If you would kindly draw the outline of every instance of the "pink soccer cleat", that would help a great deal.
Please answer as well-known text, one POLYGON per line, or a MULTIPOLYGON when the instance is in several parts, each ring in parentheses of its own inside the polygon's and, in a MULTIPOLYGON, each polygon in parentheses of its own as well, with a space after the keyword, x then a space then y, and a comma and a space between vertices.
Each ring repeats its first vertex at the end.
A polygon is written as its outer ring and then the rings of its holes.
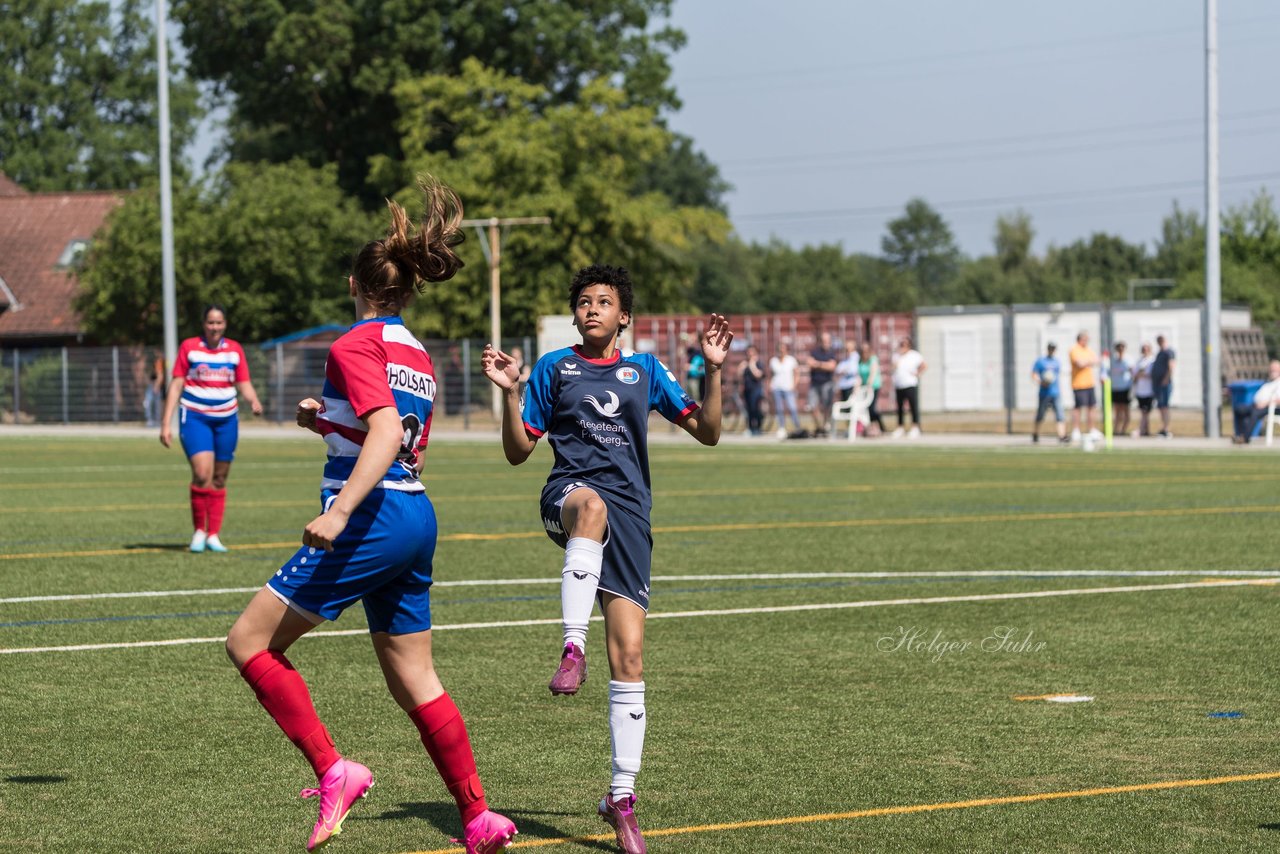
POLYGON ((455 839, 451 841, 464 843, 466 854, 493 854, 507 847, 518 832, 513 822, 504 816, 487 809, 468 823, 464 831, 464 836, 462 840, 455 839))
POLYGON ((625 854, 646 854, 647 849, 635 816, 634 807, 637 798, 633 795, 626 795, 613 799, 608 795, 600 801, 598 812, 602 819, 614 828, 617 843, 625 854))
POLYGON ((307 851, 313 851, 323 846, 332 838, 341 833, 343 822, 351 808, 357 800, 366 796, 373 783, 372 772, 364 765, 340 758, 323 776, 319 788, 304 789, 301 793, 302 798, 320 797, 319 815, 307 845, 307 851))
POLYGON ((587 668, 584 651, 575 644, 567 643, 564 648, 560 665, 549 685, 550 690, 553 695, 575 695, 587 678, 587 668))

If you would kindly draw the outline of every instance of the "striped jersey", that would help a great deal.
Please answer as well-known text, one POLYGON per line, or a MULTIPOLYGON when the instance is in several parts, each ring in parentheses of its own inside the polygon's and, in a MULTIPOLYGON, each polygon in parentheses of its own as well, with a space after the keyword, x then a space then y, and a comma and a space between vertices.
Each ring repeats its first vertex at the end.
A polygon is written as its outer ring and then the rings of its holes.
POLYGON ((393 407, 399 414, 404 433, 401 448, 380 484, 382 488, 411 492, 425 491, 417 475, 417 464, 427 444, 436 388, 432 363, 423 345, 412 335, 398 315, 361 320, 332 344, 326 361, 322 405, 315 422, 329 449, 322 482, 322 489, 340 489, 350 477, 369 430, 363 419, 378 408, 393 407))
POLYGON ((238 409, 236 383, 250 381, 250 376, 244 352, 239 343, 224 337, 213 347, 209 347, 201 336, 183 340, 178 350, 172 376, 183 378, 184 384, 180 404, 183 408, 213 417, 228 417, 236 415, 238 409))
POLYGON ((537 361, 528 381, 522 417, 526 431, 534 437, 547 436, 555 455, 548 485, 563 478, 579 479, 607 493, 647 519, 651 505, 647 439, 649 413, 654 409, 674 424, 699 408, 663 363, 651 354, 622 355, 618 350, 611 359, 587 359, 576 346, 548 353, 537 361))

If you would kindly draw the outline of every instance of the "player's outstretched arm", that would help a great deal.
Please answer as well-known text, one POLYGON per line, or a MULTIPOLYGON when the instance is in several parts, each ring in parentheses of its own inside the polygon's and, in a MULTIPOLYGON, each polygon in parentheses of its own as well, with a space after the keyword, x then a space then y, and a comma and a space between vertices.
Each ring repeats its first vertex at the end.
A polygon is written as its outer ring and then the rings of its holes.
POLYGON ((713 314, 709 318, 700 342, 706 370, 704 396, 700 409, 688 416, 680 425, 702 444, 710 446, 717 444, 720 435, 722 419, 722 370, 728 355, 733 336, 726 317, 713 314))
POLYGON ((502 414, 501 431, 505 456, 510 464, 519 465, 527 459, 536 445, 536 440, 528 435, 523 422, 519 397, 519 368, 516 359, 487 343, 482 354, 482 368, 485 376, 501 390, 502 404, 502 414))

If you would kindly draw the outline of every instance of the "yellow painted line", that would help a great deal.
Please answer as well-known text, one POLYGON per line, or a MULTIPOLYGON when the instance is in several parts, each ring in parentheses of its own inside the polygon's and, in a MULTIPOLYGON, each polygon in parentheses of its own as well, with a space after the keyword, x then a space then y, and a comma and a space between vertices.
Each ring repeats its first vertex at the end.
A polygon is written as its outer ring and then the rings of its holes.
MULTIPOLYGON (((988 481, 918 484, 885 484, 879 485, 857 484, 822 486, 722 489, 659 490, 654 492, 655 498, 778 495, 862 494, 881 492, 939 492, 949 490, 993 490, 1032 489, 1040 491, 1050 488, 1160 485, 1175 483, 1199 483, 1261 481, 1273 482, 1276 478, 1272 475, 1250 475, 1246 476, 1207 476, 1087 479, 1052 481, 988 481)), ((101 504, 0 507, 0 514, 46 514, 50 512, 131 512, 151 510, 187 510, 186 502, 144 504, 101 504)), ((433 503, 517 501, 532 500, 530 493, 478 496, 431 495, 433 503)), ((287 507, 316 506, 317 498, 288 500, 261 500, 235 501, 235 507, 287 507)), ((150 483, 149 486, 165 485, 150 483)))
MULTIPOLYGON (((652 533, 709 533, 714 532, 911 526, 916 525, 971 524, 1099 519, 1200 516, 1280 513, 1280 505, 1244 505, 1223 507, 1149 509, 1122 511, 1118 510, 986 515, 962 515, 818 521, 730 523, 655 527, 652 533)), ((110 556, 151 553, 176 552, 173 548, 147 548, 0 554, 0 560, 110 556)), ((546 532, 539 530, 502 533, 481 533, 465 532, 438 537, 440 542, 499 541, 542 538, 546 532)), ((283 542, 230 545, 229 550, 240 551, 300 547, 300 540, 283 542)))
MULTIPOLYGON (((1279 779, 1280 772, 1261 773, 1149 783, 946 802, 885 807, 845 812, 816 814, 757 820, 644 830, 645 839, 667 836, 819 823, 980 807, 1033 803, 1065 799, 1208 786, 1279 779)), ((510 844, 509 849, 544 847, 576 843, 613 840, 613 832, 586 836, 520 841, 510 844)), ((463 849, 451 847, 410 853, 415 854, 454 854, 463 849)))

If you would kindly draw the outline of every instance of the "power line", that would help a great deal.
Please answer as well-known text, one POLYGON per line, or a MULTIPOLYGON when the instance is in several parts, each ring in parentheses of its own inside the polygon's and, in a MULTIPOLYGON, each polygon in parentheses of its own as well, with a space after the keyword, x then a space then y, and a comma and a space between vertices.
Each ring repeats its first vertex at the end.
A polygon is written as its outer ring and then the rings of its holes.
MULTIPOLYGON (((1203 188, 1203 179, 1185 181, 1167 182, 1116 187, 1104 189, 956 200, 929 204, 940 212, 959 212, 1005 208, 1011 206, 1041 204, 1059 204, 1082 200, 1115 198, 1164 192, 1181 192, 1203 188)), ((862 207, 748 214, 731 216, 734 222, 803 222, 856 219, 897 214, 902 211, 902 204, 862 207)), ((1222 185, 1242 185, 1280 179, 1280 172, 1273 172, 1222 178, 1222 185)))

